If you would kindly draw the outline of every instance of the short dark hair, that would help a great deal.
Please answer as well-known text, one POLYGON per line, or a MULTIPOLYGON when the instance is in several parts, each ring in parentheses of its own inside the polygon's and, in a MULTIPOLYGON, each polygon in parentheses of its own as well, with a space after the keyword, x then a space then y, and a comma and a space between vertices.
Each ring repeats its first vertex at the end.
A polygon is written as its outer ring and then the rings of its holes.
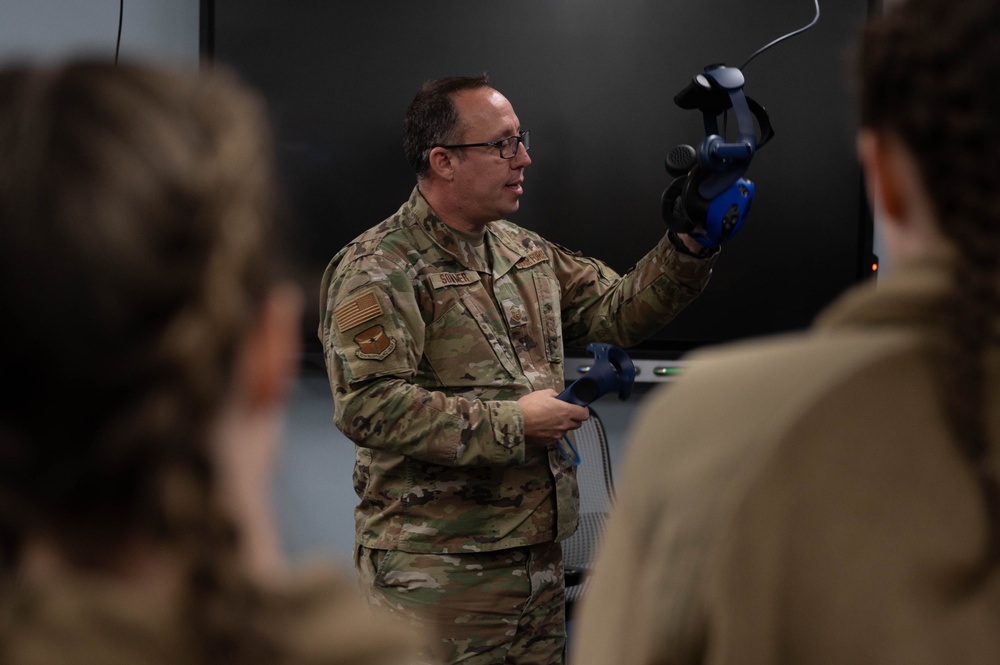
POLYGON ((443 143, 454 142, 451 137, 459 121, 458 112, 453 102, 453 95, 460 91, 490 87, 489 74, 483 73, 477 76, 449 77, 428 81, 422 85, 408 108, 405 119, 404 150, 407 159, 418 177, 423 177, 429 169, 429 153, 432 148, 443 143))

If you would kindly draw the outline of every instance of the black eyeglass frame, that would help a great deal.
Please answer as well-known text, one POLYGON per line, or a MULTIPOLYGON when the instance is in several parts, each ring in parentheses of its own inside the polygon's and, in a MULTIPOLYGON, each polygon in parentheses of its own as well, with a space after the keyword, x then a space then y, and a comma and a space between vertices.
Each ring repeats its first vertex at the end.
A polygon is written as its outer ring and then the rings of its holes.
POLYGON ((434 146, 449 149, 453 149, 473 147, 497 147, 502 159, 513 159, 517 154, 519 146, 523 144, 526 152, 529 150, 530 136, 529 138, 530 130, 524 130, 515 135, 505 137, 496 141, 479 143, 444 145, 434 146), (512 153, 508 156, 504 156, 502 143, 515 138, 514 147, 512 153))

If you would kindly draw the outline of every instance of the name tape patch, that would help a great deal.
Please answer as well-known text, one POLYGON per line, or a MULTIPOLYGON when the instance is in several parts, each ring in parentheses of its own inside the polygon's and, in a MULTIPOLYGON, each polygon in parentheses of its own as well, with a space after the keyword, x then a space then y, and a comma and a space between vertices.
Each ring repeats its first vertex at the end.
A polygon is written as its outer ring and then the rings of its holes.
POLYGON ((474 271, 464 271, 456 273, 435 273, 430 275, 430 282, 435 289, 438 289, 450 286, 457 286, 468 285, 480 281, 480 277, 478 273, 474 271))

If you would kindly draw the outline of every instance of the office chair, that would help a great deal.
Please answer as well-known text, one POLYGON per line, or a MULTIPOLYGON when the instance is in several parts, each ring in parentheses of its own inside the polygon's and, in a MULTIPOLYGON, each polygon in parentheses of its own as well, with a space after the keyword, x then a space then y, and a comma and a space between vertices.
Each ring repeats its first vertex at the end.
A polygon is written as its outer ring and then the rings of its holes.
POLYGON ((582 598, 588 582, 587 576, 603 532, 606 515, 614 500, 614 490, 611 461, 604 425, 597 413, 589 406, 590 418, 578 429, 572 433, 581 461, 576 470, 580 496, 580 519, 577 531, 562 543, 566 586, 566 620, 571 619, 574 606, 582 598))

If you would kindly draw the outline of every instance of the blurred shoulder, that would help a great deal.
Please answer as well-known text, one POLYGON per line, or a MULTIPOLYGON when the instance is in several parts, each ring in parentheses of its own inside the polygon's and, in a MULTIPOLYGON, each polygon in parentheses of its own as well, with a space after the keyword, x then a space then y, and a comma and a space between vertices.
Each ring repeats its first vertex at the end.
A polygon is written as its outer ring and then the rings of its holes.
POLYGON ((411 629, 391 617, 376 614, 363 599, 353 578, 333 567, 319 566, 305 569, 295 574, 282 588, 273 590, 267 598, 264 623, 277 641, 284 646, 286 654, 283 662, 322 665, 411 665, 418 662, 419 636, 411 629))

